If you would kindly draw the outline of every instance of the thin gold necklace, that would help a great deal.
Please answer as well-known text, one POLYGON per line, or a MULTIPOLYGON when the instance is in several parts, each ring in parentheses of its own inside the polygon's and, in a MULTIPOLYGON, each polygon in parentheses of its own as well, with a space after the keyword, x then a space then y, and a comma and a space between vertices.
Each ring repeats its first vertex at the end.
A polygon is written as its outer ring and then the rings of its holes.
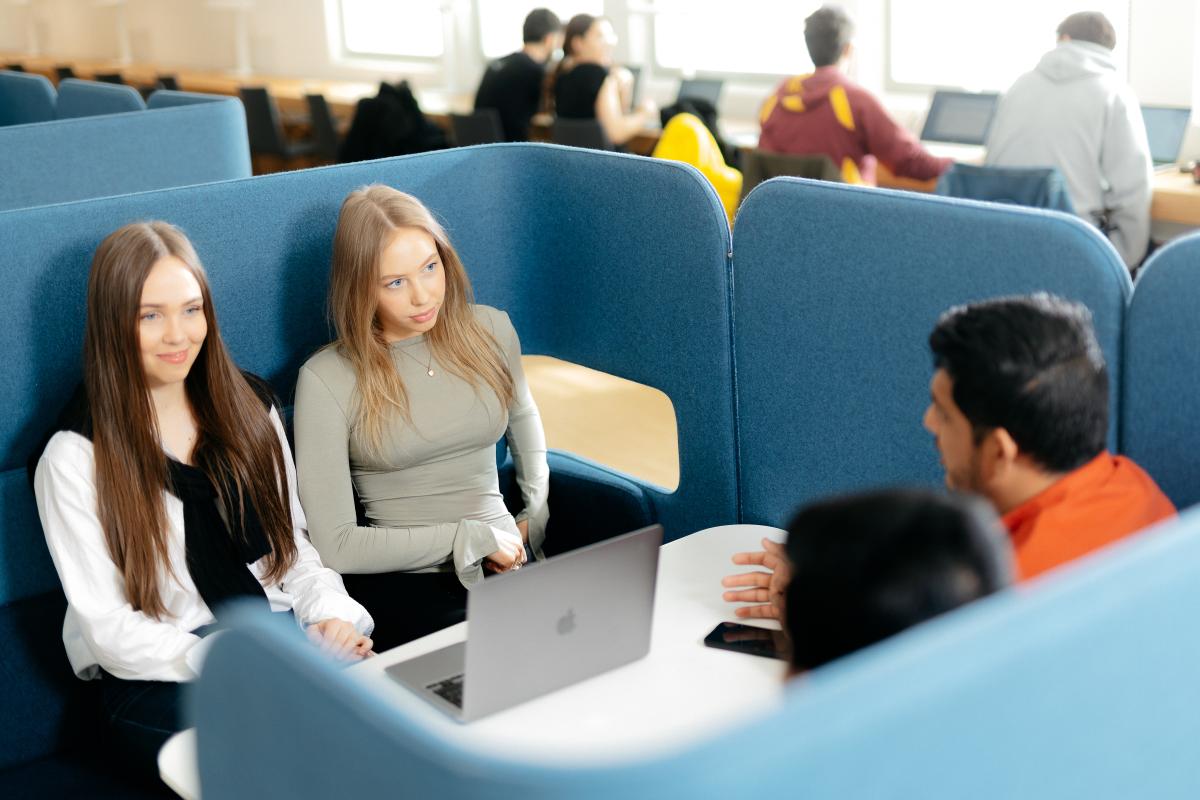
MULTIPOLYGON (((428 377, 433 378, 435 373, 431 366, 432 362, 432 351, 430 348, 429 359, 428 361, 424 366, 428 377)), ((421 363, 419 359, 408 352, 406 346, 405 348, 402 343, 399 349, 406 355, 407 355, 420 365, 421 363)))

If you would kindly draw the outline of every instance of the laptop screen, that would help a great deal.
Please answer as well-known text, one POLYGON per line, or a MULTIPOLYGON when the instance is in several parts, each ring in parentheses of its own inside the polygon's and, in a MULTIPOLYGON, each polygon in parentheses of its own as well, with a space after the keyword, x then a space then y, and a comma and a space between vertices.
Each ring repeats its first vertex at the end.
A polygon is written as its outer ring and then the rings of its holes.
POLYGON ((708 101, 713 107, 717 107, 719 99, 724 83, 723 79, 698 79, 685 79, 681 80, 677 101, 686 98, 700 99, 708 101))
POLYGON ((930 107, 920 138, 925 141, 973 145, 984 145, 997 105, 999 95, 995 93, 974 93, 940 90, 935 92, 930 107))
POLYGON ((1173 163, 1177 160, 1191 114, 1191 108, 1142 106, 1141 110, 1149 142, 1152 161, 1157 165, 1173 163))

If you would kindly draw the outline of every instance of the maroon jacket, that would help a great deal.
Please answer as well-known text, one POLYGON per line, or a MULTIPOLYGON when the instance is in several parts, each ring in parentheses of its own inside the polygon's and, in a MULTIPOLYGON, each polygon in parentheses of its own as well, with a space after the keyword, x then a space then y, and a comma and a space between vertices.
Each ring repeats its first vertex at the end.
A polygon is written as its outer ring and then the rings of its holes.
POLYGON ((951 165, 953 159, 932 157, 911 133, 895 122, 873 95, 844 76, 836 66, 825 66, 810 74, 786 79, 765 103, 760 116, 761 128, 759 148, 772 152, 798 154, 829 154, 848 182, 875 183, 875 160, 882 162, 897 176, 924 180, 937 177, 951 165))

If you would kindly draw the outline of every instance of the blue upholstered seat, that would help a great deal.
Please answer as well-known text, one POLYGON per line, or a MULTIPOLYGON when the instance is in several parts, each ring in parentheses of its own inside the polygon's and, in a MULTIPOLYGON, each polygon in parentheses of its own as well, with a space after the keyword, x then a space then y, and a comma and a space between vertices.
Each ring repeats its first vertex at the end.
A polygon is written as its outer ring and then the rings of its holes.
POLYGON ((0 71, 0 126, 34 123, 48 121, 55 118, 56 91, 50 81, 42 75, 10 71, 0 71))
POLYGON ((1085 303, 1093 311, 1099 340, 1109 361, 1113 399, 1110 444, 1115 450, 1122 323, 1131 288, 1127 271, 1111 246, 1094 228, 1063 214, 780 177, 759 185, 741 206, 734 229, 734 344, 737 375, 741 521, 784 526, 798 504, 822 495, 890 483, 940 483, 942 475, 932 437, 921 427, 933 367, 926 340, 940 314, 953 305, 996 296, 1047 290, 1085 303))
POLYGON ((1125 329, 1125 372, 1121 405, 1122 450, 1145 468, 1180 509, 1200 502, 1200 233, 1170 243, 1153 254, 1139 274, 1125 329))
POLYGON ((140 94, 133 87, 96 81, 88 81, 70 78, 60 82, 58 88, 58 98, 56 106, 56 118, 63 119, 140 111, 144 111, 147 107, 140 94))
POLYGON ((1020 168, 984 166, 956 163, 939 178, 935 193, 945 196, 1050 209, 1074 214, 1074 207, 1068 192, 1064 178, 1056 167, 1020 168))

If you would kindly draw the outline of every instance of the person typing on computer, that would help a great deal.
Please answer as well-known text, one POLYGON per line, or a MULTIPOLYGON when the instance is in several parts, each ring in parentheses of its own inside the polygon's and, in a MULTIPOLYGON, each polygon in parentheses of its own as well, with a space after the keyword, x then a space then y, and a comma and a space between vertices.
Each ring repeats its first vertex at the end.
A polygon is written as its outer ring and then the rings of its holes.
POLYGON ((562 23, 550 9, 538 8, 530 12, 523 21, 523 48, 487 66, 475 96, 475 109, 496 109, 506 141, 528 141, 531 119, 538 111, 542 96, 546 65, 562 42, 562 23))
MULTIPOLYGON (((1108 424, 1108 372, 1094 332, 1090 313, 1084 306, 1046 294, 1004 298, 949 309, 939 320, 928 341, 936 363, 923 425, 935 438, 949 489, 984 497, 1002 517, 1014 547, 1018 578, 1027 581, 1175 515, 1175 508, 1153 479, 1130 459, 1106 451, 1108 424)), ((769 599, 780 593, 787 576, 778 574, 784 555, 780 548, 764 544, 764 551, 734 555, 734 563, 768 569, 725 577, 725 600, 754 604, 737 609, 738 616, 778 618, 778 609, 769 599)))
POLYGON ((801 155, 829 155, 847 182, 875 184, 875 161, 881 162, 897 176, 926 180, 937 177, 951 166, 951 159, 934 157, 925 150, 915 136, 896 122, 870 92, 850 80, 841 70, 840 65, 849 58, 852 51, 853 23, 844 10, 836 6, 824 6, 806 18, 804 37, 815 70, 811 73, 786 79, 766 101, 760 112, 761 131, 758 148, 770 152, 801 155))
POLYGON ((1058 46, 1044 55, 1035 69, 1019 78, 1002 98, 988 136, 986 165, 1005 167, 1057 167, 1062 173, 1077 214, 1101 226, 1129 268, 1138 266, 1149 245, 1152 169, 1149 145, 1138 102, 1130 87, 1118 76, 1113 51, 1117 39, 1111 22, 1100 12, 1083 12, 1070 15, 1058 26, 1058 46))

